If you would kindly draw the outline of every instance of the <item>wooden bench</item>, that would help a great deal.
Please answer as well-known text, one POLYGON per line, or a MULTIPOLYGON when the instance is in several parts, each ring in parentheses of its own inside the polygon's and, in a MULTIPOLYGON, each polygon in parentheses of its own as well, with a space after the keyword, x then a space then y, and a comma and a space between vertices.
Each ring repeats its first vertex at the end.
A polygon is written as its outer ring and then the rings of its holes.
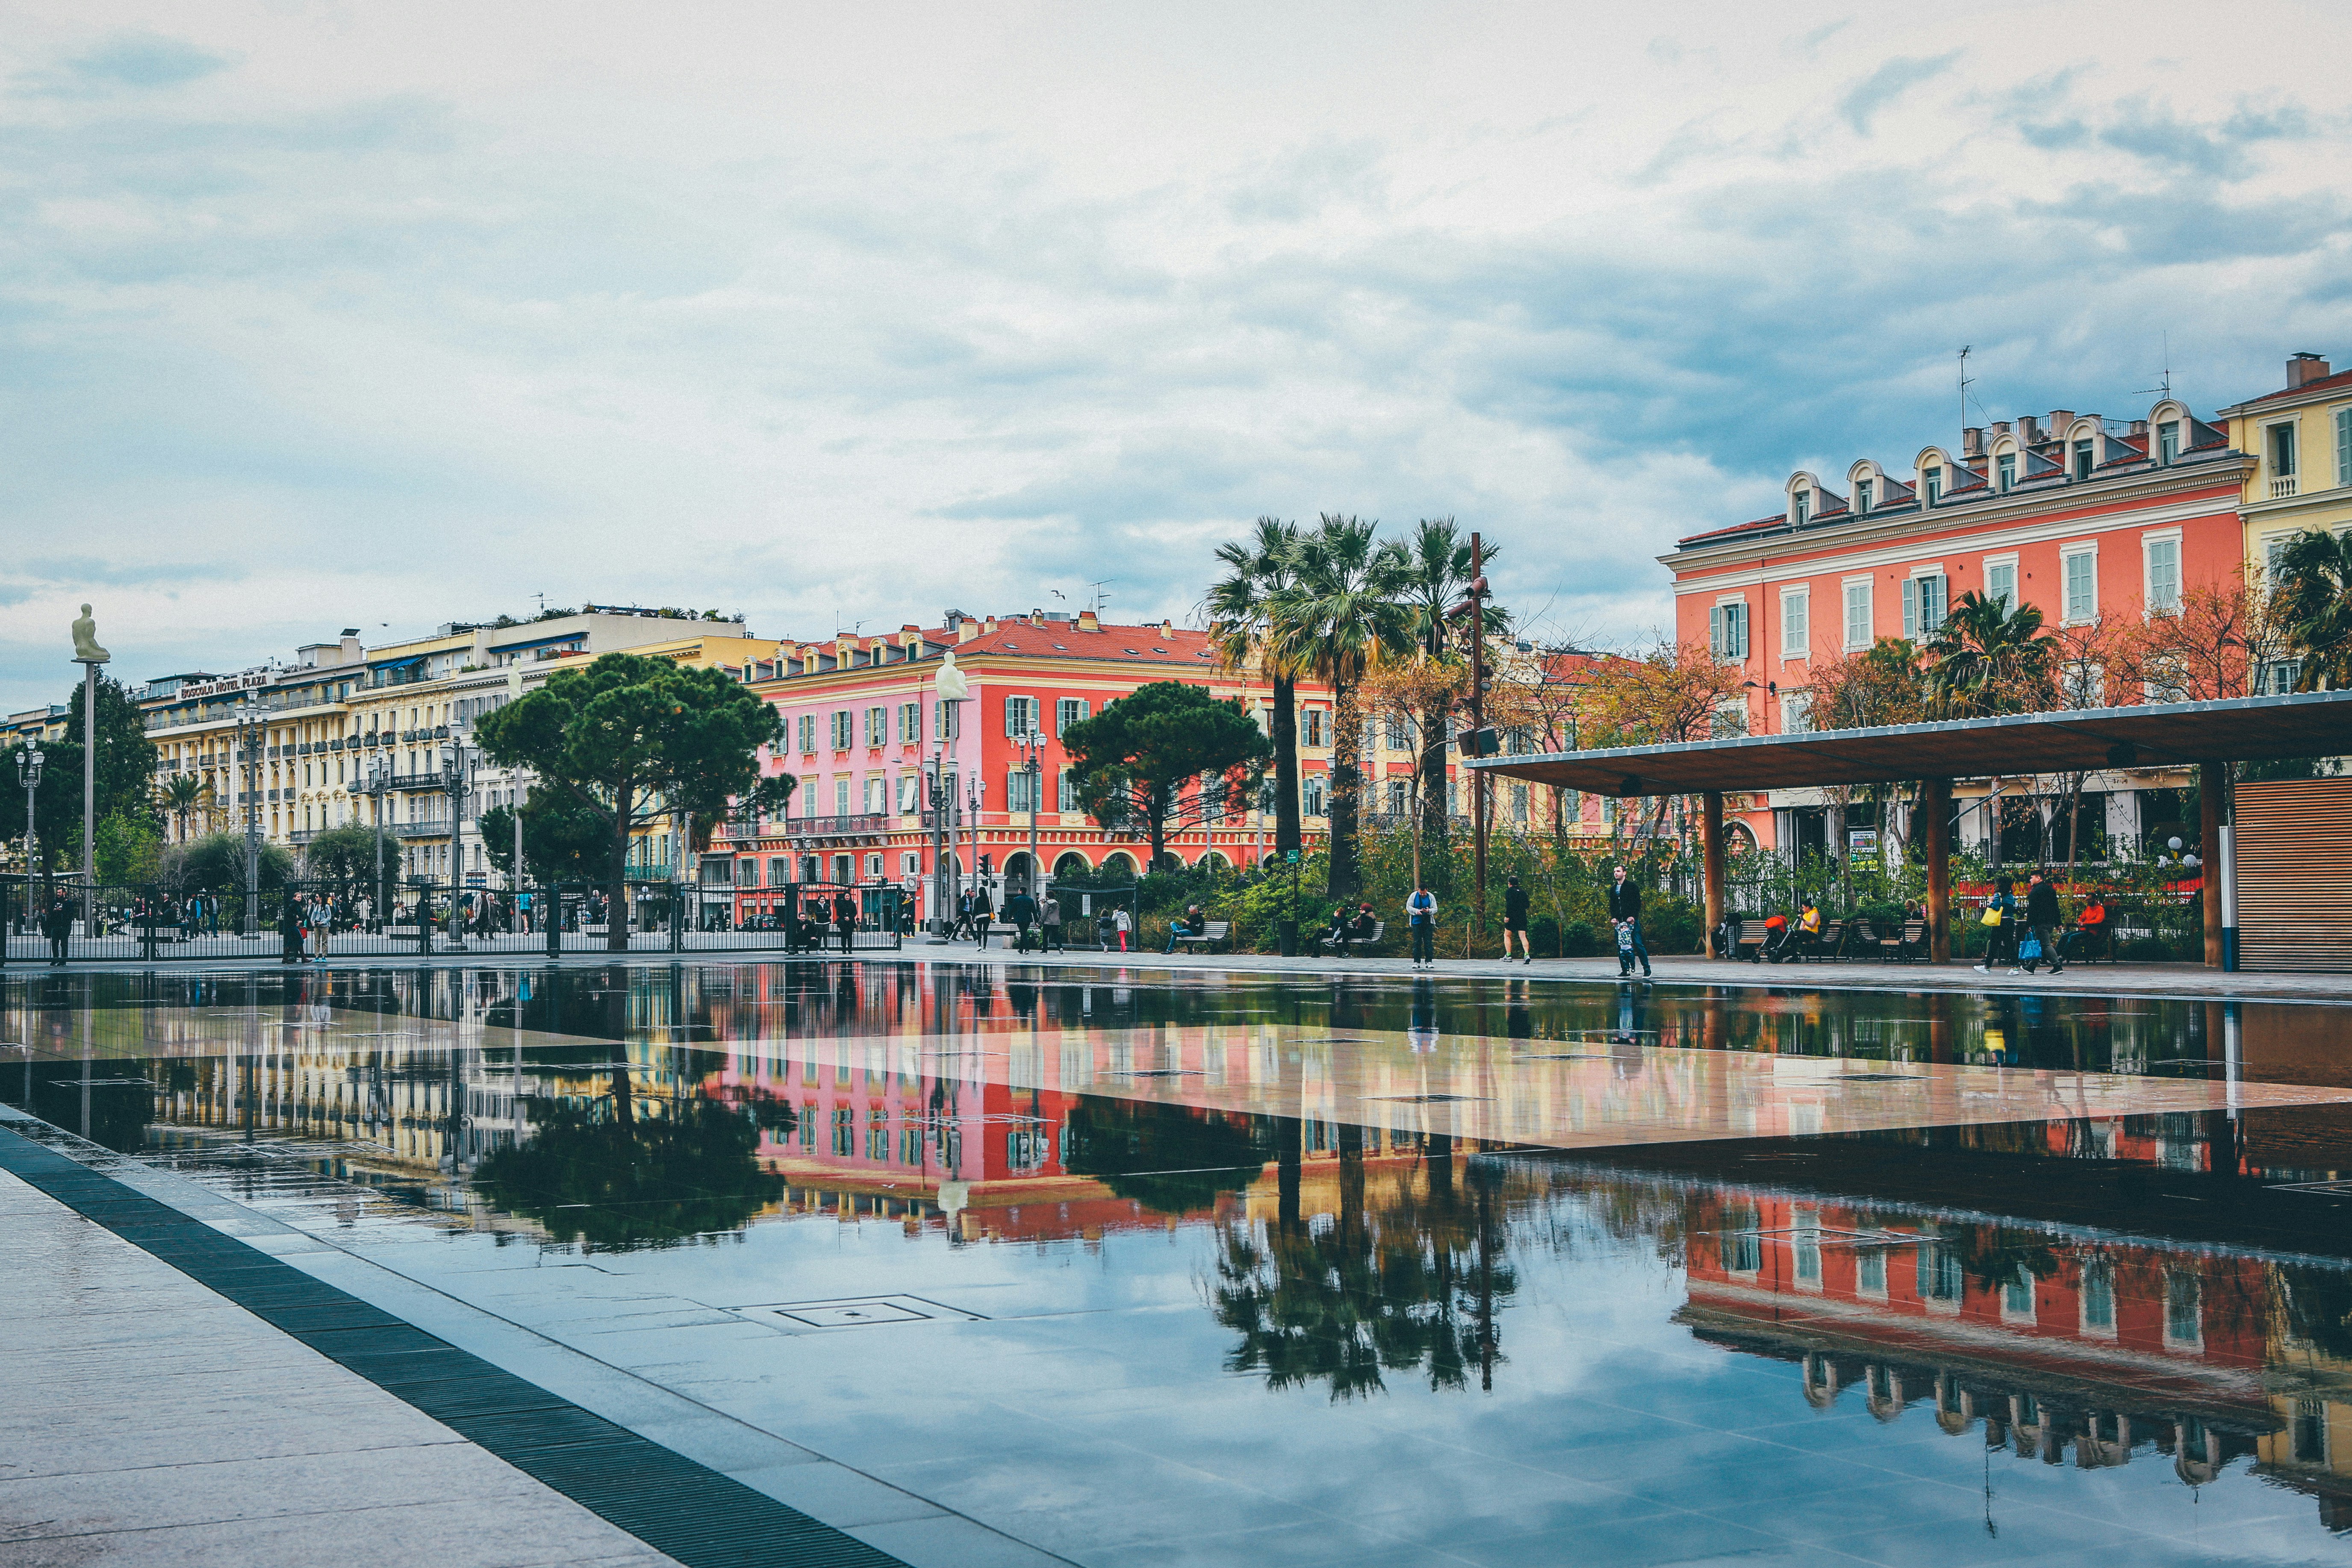
POLYGON ((1720 956, 1731 959, 1759 962, 1769 934, 1765 920, 1738 920, 1733 932, 1727 952, 1720 956))
POLYGON ((1173 937, 1173 946, 1193 952, 1204 952, 1225 941, 1230 933, 1230 922, 1223 921, 1206 921, 1200 933, 1189 935, 1179 933, 1173 937))
POLYGON ((1385 931, 1385 922, 1376 921, 1369 935, 1361 937, 1342 937, 1333 941, 1327 932, 1318 934, 1317 940, 1326 945, 1334 952, 1346 950, 1370 951, 1382 942, 1385 931))
POLYGON ((2062 940, 2064 963, 2090 963, 2103 958, 2111 963, 2115 963, 2115 919, 2111 913, 2109 919, 2091 927, 2077 926, 2067 931, 2062 940))
POLYGON ((1808 942, 1801 933, 1791 945, 1790 956, 1801 960, 1825 959, 1833 960, 1843 956, 1848 930, 1848 921, 1841 919, 1825 921, 1819 934, 1808 942))

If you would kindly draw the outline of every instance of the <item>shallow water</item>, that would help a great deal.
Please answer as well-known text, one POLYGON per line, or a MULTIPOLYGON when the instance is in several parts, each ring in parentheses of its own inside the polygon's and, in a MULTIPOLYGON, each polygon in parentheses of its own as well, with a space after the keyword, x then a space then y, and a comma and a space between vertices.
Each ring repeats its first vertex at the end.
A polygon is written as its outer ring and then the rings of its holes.
POLYGON ((982 964, 762 965, 47 979, 7 991, 0 1099, 211 1187, 270 1219, 1079 1563, 1662 1563, 1745 1554, 1793 1561, 2345 1562, 2352 1517, 2352 1234, 2346 1198, 2308 1186, 2352 1172, 2342 1012, 2313 1006, 1426 981, 1324 983, 1135 971, 1116 985, 982 964))

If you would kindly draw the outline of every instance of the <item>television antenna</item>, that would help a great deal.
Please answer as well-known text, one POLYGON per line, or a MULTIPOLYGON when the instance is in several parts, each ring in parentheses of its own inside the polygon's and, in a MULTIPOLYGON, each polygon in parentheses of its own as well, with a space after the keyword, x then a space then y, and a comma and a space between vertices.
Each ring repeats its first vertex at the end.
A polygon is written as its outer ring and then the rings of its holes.
POLYGON ((1966 445, 1965 431, 1967 427, 1969 391, 1973 380, 1968 374, 1968 362, 1972 351, 1972 345, 1964 345, 1958 353, 1958 384, 1959 395, 1963 449, 1966 445))
POLYGON ((2169 369, 2168 330, 2163 333, 2163 365, 2158 385, 2150 388, 2137 389, 2140 395, 2154 393, 2169 401, 2172 396, 2172 385, 2169 369))

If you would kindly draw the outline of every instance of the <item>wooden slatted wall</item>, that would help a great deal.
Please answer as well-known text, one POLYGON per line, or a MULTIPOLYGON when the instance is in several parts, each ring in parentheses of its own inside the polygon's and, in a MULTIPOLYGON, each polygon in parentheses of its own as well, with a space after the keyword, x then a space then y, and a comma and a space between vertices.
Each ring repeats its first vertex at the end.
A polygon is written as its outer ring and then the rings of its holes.
POLYGON ((2245 970, 2352 973, 2352 779, 2240 783, 2236 787, 2237 910, 2241 967, 2245 970))

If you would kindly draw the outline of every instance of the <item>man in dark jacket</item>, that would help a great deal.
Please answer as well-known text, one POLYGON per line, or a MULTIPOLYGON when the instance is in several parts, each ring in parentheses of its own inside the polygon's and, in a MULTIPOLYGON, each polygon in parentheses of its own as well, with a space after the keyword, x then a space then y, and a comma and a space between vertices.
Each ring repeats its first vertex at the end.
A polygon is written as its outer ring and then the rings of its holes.
POLYGON ((2062 973, 2063 965, 2058 946, 2063 917, 2054 887, 2042 871, 2036 870, 2030 879, 2024 921, 2041 947, 2039 955, 2021 963, 2021 973, 2031 973, 2046 959, 2052 974, 2062 973))
POLYGON ((1614 867, 1613 880, 1608 895, 1608 913, 1616 928, 1626 934, 1628 940, 1621 940, 1618 949, 1621 966, 1621 976, 1629 975, 1637 957, 1645 978, 1652 974, 1651 961, 1640 931, 1641 895, 1638 887, 1628 879, 1624 866, 1614 867))
POLYGON ((1505 896, 1505 908, 1503 957, 1507 962, 1511 955, 1513 938, 1516 934, 1524 963, 1531 964, 1532 959, 1528 925, 1529 900, 1517 877, 1514 875, 1509 878, 1505 896))
POLYGON ((1016 886, 1015 889, 1006 898, 1004 908, 1004 918, 1015 927, 1016 952, 1026 952, 1030 935, 1030 928, 1036 919, 1036 901, 1026 889, 1016 886))
POLYGON ((853 950, 855 934, 859 920, 859 904, 857 899, 845 889, 835 894, 833 912, 840 941, 842 952, 848 953, 853 950))
POLYGON ((41 916, 40 926, 42 933, 47 938, 51 954, 49 962, 53 965, 63 965, 67 961, 68 948, 74 921, 73 905, 62 899, 53 899, 41 916))

